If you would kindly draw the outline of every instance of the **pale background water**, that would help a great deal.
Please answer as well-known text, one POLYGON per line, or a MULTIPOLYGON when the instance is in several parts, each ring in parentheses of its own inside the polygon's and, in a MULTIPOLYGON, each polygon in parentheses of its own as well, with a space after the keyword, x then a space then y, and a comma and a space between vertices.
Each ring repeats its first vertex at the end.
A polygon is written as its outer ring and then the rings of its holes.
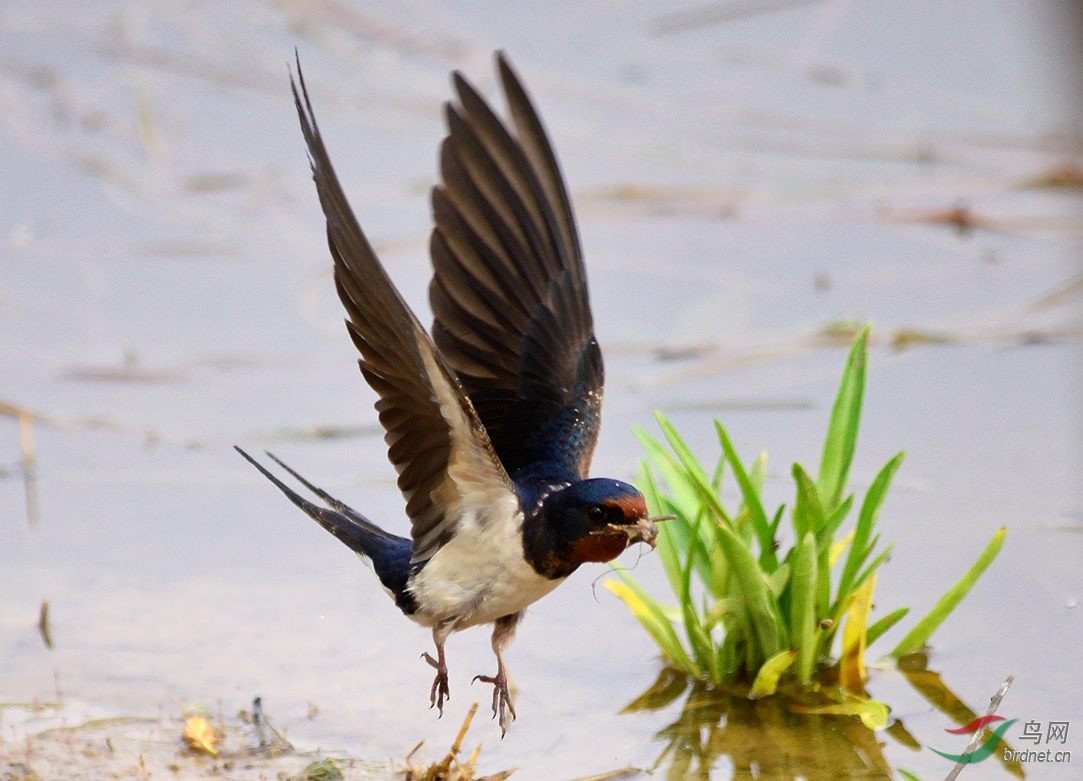
MULTIPOLYGON (((1020 720, 1070 721, 1074 765, 1028 767, 1031 778, 1074 778, 1083 757, 1083 578, 1080 317, 1081 189, 1025 186, 1082 155, 1079 42, 1060 6, 1019 1, 715 3, 697 17, 694 3, 185 2, 4 2, 0 11, 0 400, 33 410, 39 520, 28 525, 17 422, 0 417, 0 702, 53 699, 57 678, 65 700, 115 713, 158 713, 176 696, 234 713, 258 695, 294 741, 376 759, 399 757, 423 736, 435 747, 449 743, 469 702, 487 703, 489 687, 468 683, 494 666, 484 629, 455 636, 448 645, 453 700, 442 722, 427 708, 429 635, 403 618, 352 554, 290 505, 230 448, 272 449, 303 474, 395 531, 406 532, 402 504, 331 283, 322 221, 288 87, 288 68, 297 46, 320 124, 353 206, 405 297, 426 321, 428 202, 452 68, 494 95, 492 50, 508 51, 548 125, 577 208, 608 377, 604 427, 593 473, 630 479, 640 455, 630 427, 653 427, 652 409, 664 409, 705 459, 717 454, 710 418, 721 416, 745 457, 770 453, 769 502, 791 501, 790 462, 814 466, 844 353, 814 337, 837 319, 873 319, 877 331, 853 484, 862 489, 897 449, 909 452, 880 522, 896 553, 881 573, 876 602, 925 612, 1002 524, 1010 531, 999 560, 935 638, 931 666, 977 710, 1010 672, 1017 680, 1000 713, 1020 720), (887 341, 901 328, 949 335, 951 343, 891 350, 887 341), (980 220, 965 233, 925 219, 964 203, 980 220), (46 651, 35 627, 41 601, 50 601, 55 651, 46 651), (316 426, 352 435, 314 440, 316 426)), ((476 727, 486 770, 520 765, 516 779, 564 779, 654 760, 662 745, 651 738, 674 713, 617 715, 659 672, 654 646, 619 602, 591 583, 606 570, 588 566, 530 611, 508 656, 519 718, 502 742, 492 721, 476 727)), ((869 684, 922 742, 953 750, 945 719, 887 670, 869 684)), ((947 772, 946 760, 887 742, 888 760, 932 778, 947 772)), ((664 594, 660 562, 645 556, 635 575, 664 594)), ((970 778, 1008 778, 993 762, 967 770, 970 778)))

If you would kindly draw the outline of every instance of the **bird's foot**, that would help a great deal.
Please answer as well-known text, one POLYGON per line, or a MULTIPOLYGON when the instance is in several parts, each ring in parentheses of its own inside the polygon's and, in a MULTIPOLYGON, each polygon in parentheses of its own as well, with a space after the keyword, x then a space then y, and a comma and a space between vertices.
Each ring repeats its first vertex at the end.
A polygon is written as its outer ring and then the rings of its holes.
POLYGON ((450 699, 447 668, 442 658, 439 661, 426 652, 421 655, 431 667, 437 670, 437 674, 433 682, 430 692, 430 707, 437 707, 441 718, 443 713, 443 704, 446 699, 450 699))
POLYGON ((493 717, 498 719, 503 737, 506 733, 509 723, 508 714, 513 721, 516 717, 512 703, 505 672, 501 667, 496 676, 478 675, 472 680, 492 684, 494 688, 492 705, 493 717))

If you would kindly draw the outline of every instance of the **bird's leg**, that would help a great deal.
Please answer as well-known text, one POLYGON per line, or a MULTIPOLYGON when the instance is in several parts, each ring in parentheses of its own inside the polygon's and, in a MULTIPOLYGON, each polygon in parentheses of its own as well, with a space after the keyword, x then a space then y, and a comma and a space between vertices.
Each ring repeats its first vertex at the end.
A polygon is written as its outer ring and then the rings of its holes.
POLYGON ((442 624, 435 624, 432 631, 434 643, 437 651, 437 660, 426 652, 421 655, 437 672, 430 691, 430 707, 436 706, 442 718, 444 699, 450 699, 448 680, 448 672, 445 659, 444 644, 448 636, 450 627, 442 624))
POLYGON ((481 675, 475 677, 475 681, 480 680, 494 685, 493 701, 492 706, 494 718, 498 718, 503 738, 508 726, 508 713, 513 721, 516 716, 509 692, 505 664, 502 657, 503 651, 511 642, 517 625, 522 616, 521 612, 502 617, 495 622, 491 640, 492 649, 497 658, 498 666, 497 674, 493 677, 481 675))

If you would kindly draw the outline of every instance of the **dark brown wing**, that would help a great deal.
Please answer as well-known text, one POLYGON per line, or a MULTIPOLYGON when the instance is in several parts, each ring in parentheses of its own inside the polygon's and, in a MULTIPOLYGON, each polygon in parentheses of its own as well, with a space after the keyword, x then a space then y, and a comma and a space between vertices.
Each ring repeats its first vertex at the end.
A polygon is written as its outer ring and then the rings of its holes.
POLYGON ((503 54, 496 57, 513 124, 514 136, 460 73, 453 75, 460 105, 445 107, 450 133, 441 146, 442 185, 433 189, 432 198, 436 225, 430 241, 434 275, 430 288, 434 341, 468 393, 504 467, 513 478, 524 467, 574 478, 586 478, 598 433, 604 372, 600 350, 594 337, 586 279, 574 217, 554 153, 527 94, 503 54))
POLYGON ((389 458, 399 472, 398 485, 407 501, 406 511, 412 522, 413 563, 425 562, 453 535, 461 522, 485 523, 487 507, 517 507, 516 494, 467 396, 429 337, 397 291, 370 246, 348 204, 322 141, 298 64, 301 94, 294 83, 293 91, 320 200, 325 216, 337 290, 348 314, 347 329, 362 357, 359 362, 363 376, 380 397, 376 405, 389 449, 389 458))

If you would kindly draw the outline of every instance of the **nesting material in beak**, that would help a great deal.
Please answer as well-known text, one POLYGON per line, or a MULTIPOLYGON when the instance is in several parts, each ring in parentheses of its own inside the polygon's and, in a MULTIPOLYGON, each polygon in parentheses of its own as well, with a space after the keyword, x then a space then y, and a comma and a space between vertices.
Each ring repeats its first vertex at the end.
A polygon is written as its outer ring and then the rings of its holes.
POLYGON ((628 548, 634 543, 641 542, 648 544, 652 549, 656 547, 658 530, 656 524, 663 521, 671 520, 676 517, 671 515, 651 518, 642 518, 632 525, 622 524, 624 525, 613 524, 607 525, 607 533, 621 533, 626 535, 628 548))

